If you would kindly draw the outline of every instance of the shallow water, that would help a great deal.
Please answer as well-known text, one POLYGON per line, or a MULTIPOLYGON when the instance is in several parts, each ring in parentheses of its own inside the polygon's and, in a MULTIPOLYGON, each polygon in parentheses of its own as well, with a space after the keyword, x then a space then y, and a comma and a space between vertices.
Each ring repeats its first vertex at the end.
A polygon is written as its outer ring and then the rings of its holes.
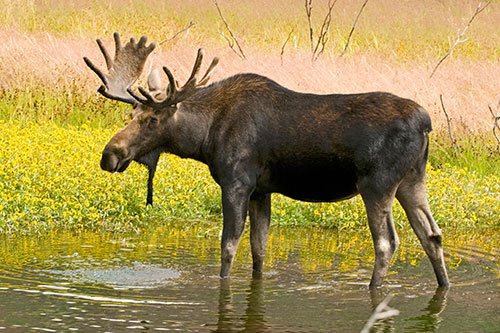
POLYGON ((375 307, 389 294, 394 295, 389 305, 401 312, 398 316, 376 322, 372 332, 500 332, 499 237, 498 230, 483 230, 479 232, 445 230, 446 259, 453 286, 448 290, 436 289, 434 274, 414 235, 403 232, 400 236, 402 243, 392 266, 385 286, 372 292, 367 288, 373 259, 371 239, 366 230, 354 233, 345 231, 339 232, 320 229, 296 229, 274 228, 269 241, 269 251, 262 279, 251 279, 251 261, 247 234, 242 241, 230 280, 220 280, 217 276, 219 268, 219 230, 216 224, 171 224, 132 235, 121 235, 89 232, 79 233, 54 233, 40 238, 30 237, 0 238, 0 330, 12 332, 38 331, 53 332, 67 331, 124 332, 145 331, 216 332, 360 332, 375 307))

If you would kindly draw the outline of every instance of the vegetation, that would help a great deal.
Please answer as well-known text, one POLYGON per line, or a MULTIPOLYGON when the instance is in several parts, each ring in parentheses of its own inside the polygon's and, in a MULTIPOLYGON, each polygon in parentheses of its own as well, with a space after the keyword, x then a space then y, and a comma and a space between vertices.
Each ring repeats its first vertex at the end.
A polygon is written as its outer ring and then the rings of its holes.
MULTIPOLYGON (((174 219, 210 219, 219 218, 221 214, 219 189, 208 173, 206 166, 192 160, 183 160, 168 154, 162 158, 156 178, 155 207, 145 208, 147 171, 135 163, 124 174, 111 174, 101 171, 99 167, 100 151, 116 129, 94 129, 88 126, 64 128, 53 124, 23 126, 16 122, 0 123, 0 232, 35 232, 54 228, 73 229, 94 229, 99 228, 121 231, 133 229, 154 221, 162 221, 174 219)), ((499 226, 497 212, 500 211, 500 177, 498 173, 482 174, 466 168, 443 163, 439 168, 428 166, 428 190, 435 217, 442 226, 499 226)), ((273 223, 287 225, 318 225, 342 229, 366 225, 364 208, 359 198, 335 204, 315 204, 301 203, 275 194, 273 204, 273 223)), ((400 208, 396 212, 396 220, 403 225, 408 225, 400 208)))
MULTIPOLYGON (((431 80, 430 70, 447 51, 474 8, 454 1, 424 1, 410 4, 417 7, 409 10, 405 2, 383 1, 372 6, 369 1, 358 22, 344 59, 339 60, 355 16, 362 2, 339 2, 333 9, 331 26, 327 33, 328 44, 317 62, 311 64, 307 17, 302 1, 292 6, 288 1, 270 2, 218 2, 226 18, 249 58, 245 61, 235 57, 227 46, 227 32, 212 1, 129 1, 127 7, 118 1, 6 1, 0 0, 0 36, 4 40, 0 57, 0 232, 29 233, 55 229, 102 229, 118 231, 134 230, 152 222, 182 219, 219 219, 221 214, 219 190, 203 164, 167 155, 162 157, 156 178, 155 207, 145 208, 147 171, 135 163, 123 174, 108 174, 99 169, 100 153, 106 142, 127 118, 126 108, 95 95, 96 81, 84 67, 81 55, 97 56, 97 48, 91 41, 97 37, 109 37, 113 31, 120 31, 124 36, 144 34, 161 43, 162 58, 180 72, 190 70, 195 49, 200 45, 211 46, 222 59, 218 79, 246 69, 271 76, 289 88, 314 92, 386 90, 415 99, 430 111, 434 124, 428 173, 428 186, 432 209, 440 226, 499 227, 500 195, 500 157, 498 143, 491 132, 493 122, 487 106, 497 111, 500 47, 496 39, 497 1, 493 2, 474 22, 465 36, 468 40, 457 47, 431 80), (451 140, 437 97, 441 93, 445 97, 455 141, 451 140)), ((273 201, 273 223, 285 225, 317 225, 342 229, 366 225, 364 209, 359 198, 337 204, 306 204, 275 195, 273 201)), ((318 31, 327 7, 326 1, 316 1, 312 13, 313 28, 318 31)), ((408 225, 400 207, 395 208, 395 217, 399 224, 408 225)))
MULTIPOLYGON (((49 33, 57 35, 93 39, 97 36, 108 35, 117 30, 126 35, 146 35, 160 42, 170 38, 193 22, 195 26, 189 32, 190 41, 196 43, 227 45, 227 33, 212 0, 190 0, 181 2, 170 0, 128 1, 126 5, 121 0, 101 1, 90 0, 76 1, 47 0, 39 1, 17 1, 1 0, 0 24, 22 31, 33 33, 49 33)), ((474 4, 468 3, 457 4, 452 0, 409 3, 384 0, 368 4, 364 10, 350 44, 350 54, 373 52, 383 56, 396 57, 403 61, 434 59, 445 54, 453 42, 451 38, 475 10, 474 4)), ((251 2, 241 1, 220 1, 220 5, 232 28, 246 47, 278 51, 292 30, 290 47, 305 50, 310 49, 308 24, 303 1, 296 1, 293 5, 287 0, 275 1, 256 0, 251 2)), ((499 59, 500 47, 496 39, 498 13, 494 15, 495 7, 491 6, 482 20, 478 20, 467 36, 472 40, 454 51, 456 56, 472 59, 499 59)), ((333 6, 331 28, 327 33, 330 52, 341 53, 345 46, 352 24, 363 1, 344 1, 333 6)), ((312 18, 314 31, 318 34, 324 18, 328 11, 328 2, 324 0, 313 1, 312 18)))

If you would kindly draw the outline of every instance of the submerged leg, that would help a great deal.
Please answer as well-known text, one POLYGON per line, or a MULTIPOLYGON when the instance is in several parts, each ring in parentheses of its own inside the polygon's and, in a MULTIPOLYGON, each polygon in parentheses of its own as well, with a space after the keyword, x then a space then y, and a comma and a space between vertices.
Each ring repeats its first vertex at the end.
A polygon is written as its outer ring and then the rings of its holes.
POLYGON ((375 254, 375 261, 370 287, 375 287, 381 285, 388 270, 392 258, 399 244, 399 239, 396 232, 392 215, 392 205, 394 198, 394 194, 395 190, 381 190, 376 186, 374 181, 369 180, 367 181, 361 181, 358 187, 366 208, 370 230, 374 244, 375 254))
POLYGON ((413 229, 420 241, 426 253, 430 260, 437 278, 438 285, 444 287, 449 286, 449 280, 445 266, 442 245, 442 234, 431 213, 428 203, 425 188, 424 171, 412 170, 403 180, 396 192, 396 196, 405 211, 408 218, 413 229))
POLYGON ((250 237, 253 261, 253 268, 254 276, 262 272, 263 260, 266 252, 269 229, 271 209, 271 194, 265 194, 263 195, 252 195, 250 199, 249 210, 251 229, 250 237))
POLYGON ((221 244, 221 268, 220 275, 223 279, 229 276, 235 254, 243 231, 249 204, 249 199, 252 189, 242 184, 233 184, 233 185, 222 188, 223 222, 223 228, 221 244))

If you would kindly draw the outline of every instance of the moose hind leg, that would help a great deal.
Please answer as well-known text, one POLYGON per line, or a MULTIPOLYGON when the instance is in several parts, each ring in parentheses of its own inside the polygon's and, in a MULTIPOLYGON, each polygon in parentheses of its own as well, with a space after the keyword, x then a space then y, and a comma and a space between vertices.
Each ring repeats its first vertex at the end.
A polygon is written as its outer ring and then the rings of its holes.
POLYGON ((388 270, 392 258, 399 244, 399 239, 394 224, 392 216, 392 205, 394 198, 394 189, 386 191, 382 191, 373 186, 360 183, 358 187, 366 208, 370 230, 374 244, 375 254, 375 261, 374 268, 370 284, 370 287, 375 287, 381 285, 388 270))
POLYGON ((262 272, 263 260, 266 252, 269 229, 271 209, 271 198, 270 194, 260 195, 253 194, 250 199, 249 206, 250 224, 251 226, 250 235, 253 263, 253 270, 255 276, 262 272))
POLYGON ((425 251, 431 262, 437 279, 438 285, 444 287, 449 286, 449 280, 445 266, 442 245, 442 233, 433 217, 428 204, 425 187, 424 173, 413 169, 412 172, 405 177, 398 188, 396 193, 396 197, 401 204, 406 214, 413 229, 420 241, 425 251))

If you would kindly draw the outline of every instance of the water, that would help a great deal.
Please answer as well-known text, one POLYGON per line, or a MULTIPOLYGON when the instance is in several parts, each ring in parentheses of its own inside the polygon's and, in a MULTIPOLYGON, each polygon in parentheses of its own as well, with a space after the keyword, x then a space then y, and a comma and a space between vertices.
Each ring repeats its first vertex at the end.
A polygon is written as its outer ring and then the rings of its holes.
POLYGON ((50 234, 41 238, 9 237, 0 238, 0 331, 17 332, 35 331, 46 332, 131 332, 154 331, 185 332, 360 332, 376 306, 389 294, 393 296, 389 306, 400 311, 398 316, 376 322, 371 332, 500 332, 499 235, 498 230, 466 231, 445 231, 446 259, 453 287, 448 290, 436 289, 433 271, 412 233, 401 233, 402 243, 388 276, 386 285, 374 292, 367 289, 373 259, 371 239, 367 231, 354 232, 339 232, 317 229, 295 229, 273 228, 269 243, 269 252, 262 279, 251 279, 251 261, 247 234, 242 241, 230 281, 219 279, 219 230, 216 224, 190 225, 170 224, 133 235, 122 235, 87 232, 74 234, 66 232, 50 234))

